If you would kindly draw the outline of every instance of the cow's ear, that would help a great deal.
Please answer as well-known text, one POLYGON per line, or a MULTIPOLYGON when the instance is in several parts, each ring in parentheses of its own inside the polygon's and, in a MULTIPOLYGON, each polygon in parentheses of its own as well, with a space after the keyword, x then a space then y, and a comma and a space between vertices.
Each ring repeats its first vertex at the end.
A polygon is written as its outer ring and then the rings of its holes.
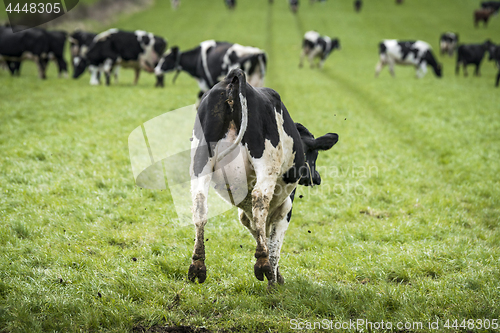
POLYGON ((335 133, 329 133, 325 135, 315 139, 314 142, 313 149, 316 150, 328 150, 334 146, 338 141, 338 135, 335 133))

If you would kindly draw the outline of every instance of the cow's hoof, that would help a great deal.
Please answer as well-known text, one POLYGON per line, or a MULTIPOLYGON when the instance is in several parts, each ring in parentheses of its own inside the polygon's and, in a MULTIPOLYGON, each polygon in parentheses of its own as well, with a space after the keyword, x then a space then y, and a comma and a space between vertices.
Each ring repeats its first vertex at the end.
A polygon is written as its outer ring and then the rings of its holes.
POLYGON ((203 260, 197 260, 192 263, 189 268, 188 277, 190 281, 195 282, 196 278, 198 278, 198 282, 201 283, 205 282, 206 276, 206 267, 203 260))
POLYGON ((264 275, 265 275, 269 282, 273 280, 271 266, 269 261, 268 258, 263 257, 259 258, 254 266, 254 273, 256 277, 259 281, 263 281, 264 279, 264 275))

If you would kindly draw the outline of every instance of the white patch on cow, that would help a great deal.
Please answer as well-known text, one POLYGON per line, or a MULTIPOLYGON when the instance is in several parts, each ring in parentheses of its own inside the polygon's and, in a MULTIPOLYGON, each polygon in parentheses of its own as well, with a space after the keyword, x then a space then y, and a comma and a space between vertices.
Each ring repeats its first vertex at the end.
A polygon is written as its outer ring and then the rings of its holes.
POLYGON ((165 60, 163 56, 158 63, 154 70, 155 75, 157 75, 158 76, 163 74, 163 72, 162 67, 165 60))
POLYGON ((73 63, 75 67, 79 65, 81 61, 81 58, 80 57, 76 57, 73 59, 73 63))
POLYGON ((318 32, 314 31, 309 31, 305 33, 304 38, 305 39, 313 43, 314 44, 316 44, 318 39, 319 39, 320 35, 318 32))
POLYGON ((117 33, 119 30, 115 28, 113 28, 99 34, 94 37, 93 42, 96 42, 101 41, 106 39, 111 35, 117 33))
POLYGON ((113 64, 113 60, 108 58, 104 61, 103 68, 104 72, 109 73, 111 71, 113 64))
POLYGON ((158 60, 161 55, 157 54, 154 50, 155 39, 154 34, 139 30, 135 32, 138 37, 137 37, 143 51, 139 56, 138 60, 141 68, 151 73, 154 72, 154 67, 158 60), (142 43, 142 36, 149 36, 149 43, 147 44, 142 43))
POLYGON ((89 47, 86 45, 82 45, 80 49, 80 54, 81 56, 85 56, 87 54, 89 47))
POLYGON ((99 85, 98 75, 99 69, 97 66, 91 65, 90 64, 89 69, 91 76, 90 81, 90 85, 99 85))
POLYGON ((203 79, 197 79, 198 84, 200 89, 202 92, 206 92, 206 91, 210 90, 210 87, 207 82, 203 79))
POLYGON ((213 40, 208 40, 201 43, 200 42, 201 52, 202 64, 205 74, 207 77, 209 82, 208 83, 211 87, 214 83, 208 67, 208 63, 207 59, 208 55, 207 54, 209 49, 216 46, 216 42, 213 40))

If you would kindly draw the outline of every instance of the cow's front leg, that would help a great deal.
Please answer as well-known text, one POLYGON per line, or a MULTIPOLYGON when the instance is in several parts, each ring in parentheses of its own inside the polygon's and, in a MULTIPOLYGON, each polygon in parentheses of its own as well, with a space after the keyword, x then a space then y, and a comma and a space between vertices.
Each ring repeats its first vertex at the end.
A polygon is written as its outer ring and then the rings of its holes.
POLYGON ((269 208, 270 202, 273 196, 276 180, 268 176, 264 181, 259 181, 259 177, 257 176, 258 181, 252 192, 252 208, 253 222, 257 244, 255 254, 257 261, 254 267, 254 274, 258 280, 263 281, 265 275, 269 282, 275 280, 270 263, 266 237, 266 223, 269 212, 269 208))
POLYGON ((306 49, 303 49, 300 57, 299 68, 302 68, 303 66, 303 60, 307 53, 306 49))
POLYGON ((475 72, 475 76, 480 76, 480 63, 476 64, 475 72))
POLYGON ((279 265, 280 253, 286 231, 289 224, 289 214, 292 208, 292 202, 291 197, 288 197, 282 205, 277 210, 272 217, 269 227, 267 242, 269 251, 269 259, 273 276, 273 280, 268 280, 268 286, 272 287, 275 282, 282 284, 284 283, 284 279, 279 272, 279 265))
POLYGON ((500 68, 496 78, 496 82, 495 86, 498 87, 500 82, 500 68))
POLYGON ((113 59, 112 59, 109 58, 104 61, 103 70, 105 74, 106 84, 108 86, 110 85, 111 75, 111 73, 114 67, 115 63, 113 59))

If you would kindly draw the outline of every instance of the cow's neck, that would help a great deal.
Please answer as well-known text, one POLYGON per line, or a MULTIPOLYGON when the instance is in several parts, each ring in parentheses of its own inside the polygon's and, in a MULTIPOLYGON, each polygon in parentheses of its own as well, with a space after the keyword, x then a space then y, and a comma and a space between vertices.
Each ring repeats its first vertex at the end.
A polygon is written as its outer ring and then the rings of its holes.
POLYGON ((192 76, 196 78, 201 78, 200 74, 198 72, 197 74, 197 69, 200 56, 199 49, 200 48, 196 48, 194 49, 189 51, 183 52, 180 56, 179 64, 183 71, 185 71, 192 76))

